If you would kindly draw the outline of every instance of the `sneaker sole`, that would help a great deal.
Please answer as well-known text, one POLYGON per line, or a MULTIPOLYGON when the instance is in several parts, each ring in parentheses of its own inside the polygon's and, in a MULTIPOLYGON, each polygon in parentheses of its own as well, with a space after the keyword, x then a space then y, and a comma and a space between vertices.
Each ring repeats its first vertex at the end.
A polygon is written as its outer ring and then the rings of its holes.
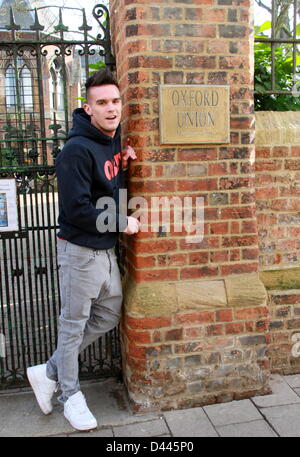
POLYGON ((80 431, 84 432, 85 431, 87 432, 96 429, 98 425, 96 419, 95 422, 92 424, 94 425, 90 424, 86 426, 82 425, 79 427, 74 424, 65 412, 64 411, 64 416, 69 422, 74 429, 80 431))
POLYGON ((38 382, 35 376, 34 372, 35 371, 28 367, 27 372, 27 376, 31 386, 33 390, 37 401, 40 408, 45 415, 49 415, 52 412, 53 408, 50 409, 41 401, 40 396, 40 391, 38 382))

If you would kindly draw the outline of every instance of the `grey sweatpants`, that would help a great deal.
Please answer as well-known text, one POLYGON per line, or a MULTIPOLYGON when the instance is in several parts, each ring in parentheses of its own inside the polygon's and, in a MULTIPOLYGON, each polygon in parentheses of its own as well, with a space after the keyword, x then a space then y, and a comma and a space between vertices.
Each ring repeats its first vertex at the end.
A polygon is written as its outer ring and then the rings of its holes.
POLYGON ((120 318, 122 299, 122 290, 119 270, 114 249, 104 250, 96 250, 76 245, 67 241, 58 239, 57 248, 57 256, 59 272, 61 303, 61 312, 59 320, 59 327, 57 349, 47 363, 47 377, 59 382, 62 393, 58 400, 64 402, 72 395, 80 390, 78 375, 78 356, 85 348, 104 334, 118 325, 120 318))

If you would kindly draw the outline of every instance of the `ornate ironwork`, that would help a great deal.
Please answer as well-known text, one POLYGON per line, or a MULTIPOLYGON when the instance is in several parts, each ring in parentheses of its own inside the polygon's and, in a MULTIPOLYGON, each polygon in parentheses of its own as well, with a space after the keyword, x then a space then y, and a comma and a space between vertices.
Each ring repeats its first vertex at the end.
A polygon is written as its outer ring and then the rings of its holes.
MULTIPOLYGON (((16 22, 12 8, 5 31, 0 31, 0 84, 4 84, 0 98, 0 179, 15 178, 17 187, 17 200, 19 231, 15 232, 0 231, 0 334, 5 334, 6 348, 6 358, 0 358, 0 389, 27 383, 25 374, 27 366, 44 362, 55 351, 59 310, 58 274, 56 260, 56 243, 58 200, 55 170, 55 160, 67 138, 73 109, 79 106, 82 87, 90 72, 89 64, 102 60, 114 70, 115 62, 111 52, 109 29, 109 16, 106 6, 96 4, 91 15, 99 31, 94 38, 90 36, 94 27, 88 23, 85 10, 82 10, 82 22, 78 30, 81 39, 75 38, 64 23, 62 7, 58 11, 58 22, 52 33, 47 32, 42 19, 44 7, 34 10, 34 23, 25 30, 16 22)), ((118 333, 116 329, 84 352, 80 359, 81 377, 108 376, 120 373, 118 333)))

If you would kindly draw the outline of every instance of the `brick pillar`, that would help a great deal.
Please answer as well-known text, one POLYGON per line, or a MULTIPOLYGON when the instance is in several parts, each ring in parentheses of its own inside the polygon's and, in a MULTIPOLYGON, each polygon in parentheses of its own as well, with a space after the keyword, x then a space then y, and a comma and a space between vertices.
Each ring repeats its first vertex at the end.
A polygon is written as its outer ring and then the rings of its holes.
POLYGON ((252 7, 247 0, 192 0, 181 2, 177 0, 110 0, 114 52, 117 59, 117 68, 124 104, 123 134, 130 137, 139 159, 130 166, 130 196, 144 196, 149 202, 152 196, 202 196, 205 204, 204 240, 199 243, 187 243, 186 233, 148 231, 126 240, 127 277, 124 283, 125 305, 122 333, 124 376, 135 411, 144 411, 187 407, 241 398, 266 391, 269 372, 267 353, 269 312, 266 292, 258 276, 258 241, 255 208, 254 168, 254 110, 252 88, 253 73, 252 30, 251 24, 252 7), (161 145, 159 133, 159 88, 160 84, 192 84, 227 85, 230 89, 230 144, 161 145))

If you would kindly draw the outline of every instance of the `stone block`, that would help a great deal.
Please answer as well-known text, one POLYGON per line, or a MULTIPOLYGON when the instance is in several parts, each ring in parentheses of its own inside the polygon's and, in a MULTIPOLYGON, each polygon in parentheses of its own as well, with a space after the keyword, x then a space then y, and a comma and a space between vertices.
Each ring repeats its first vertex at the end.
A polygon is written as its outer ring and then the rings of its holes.
POLYGON ((263 409, 263 413, 266 419, 279 435, 281 437, 300 437, 300 423, 299 419, 300 415, 300 404, 291 404, 289 405, 276 406, 263 409))
POLYGON ((204 412, 202 408, 195 408, 184 410, 172 411, 164 412, 164 416, 171 431, 174 437, 217 437, 218 435, 215 430, 211 423, 204 412))
POLYGON ((263 419, 259 412, 251 402, 250 400, 241 400, 239 401, 235 401, 228 403, 213 405, 204 406, 203 408, 206 413, 210 419, 214 426, 221 426, 243 422, 246 422, 263 419))
POLYGON ((156 420, 134 424, 125 425, 120 427, 113 427, 114 437, 125 437, 129 438, 134 437, 151 437, 163 435, 170 433, 163 419, 158 419, 156 420))
POLYGON ((256 421, 237 423, 238 424, 227 425, 220 427, 216 427, 217 431, 221 437, 276 437, 277 435, 268 424, 266 421, 262 420, 254 420, 256 421))

